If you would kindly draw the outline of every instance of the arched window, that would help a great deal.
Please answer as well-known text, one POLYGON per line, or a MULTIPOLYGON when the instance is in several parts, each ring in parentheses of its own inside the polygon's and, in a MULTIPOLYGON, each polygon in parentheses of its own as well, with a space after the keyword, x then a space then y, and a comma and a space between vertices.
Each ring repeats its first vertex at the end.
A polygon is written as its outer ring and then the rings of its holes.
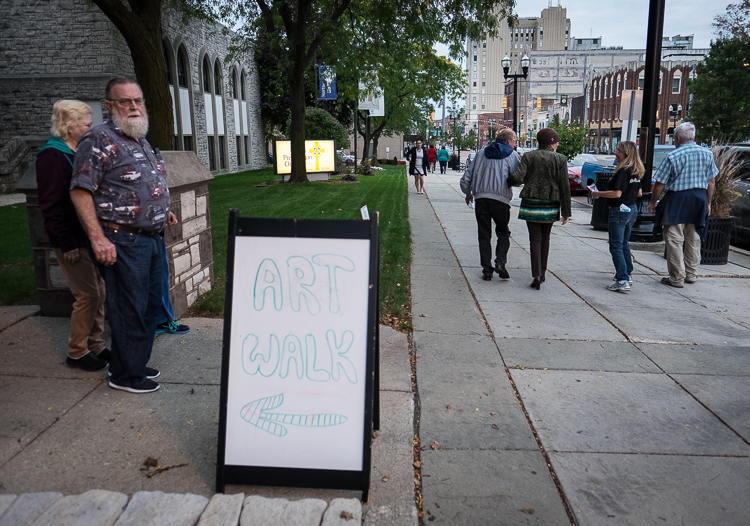
POLYGON ((211 72, 210 63, 206 55, 203 60, 202 77, 203 91, 207 93, 211 93, 211 72))
POLYGON ((215 110, 214 98, 212 92, 212 85, 211 72, 212 70, 208 56, 204 56, 202 63, 202 83, 206 123, 208 159, 209 163, 209 170, 216 170, 216 139, 215 110))
POLYGON ((616 96, 620 96, 621 92, 621 77, 618 73, 616 80, 616 96))
POLYGON ((230 76, 230 85, 233 101, 233 113, 234 119, 236 158, 237 166, 241 166, 242 164, 243 131, 242 106, 239 99, 239 89, 240 83, 237 68, 233 65, 230 76))
POLYGON ((638 90, 644 90, 645 82, 645 71, 641 71, 638 78, 638 90))
POLYGON ((225 130, 225 123, 226 113, 224 108, 223 89, 223 77, 218 57, 214 62, 214 97, 216 113, 216 118, 218 145, 219 169, 226 169, 227 149, 225 130))
POLYGON ((190 151, 194 150, 194 136, 192 100, 192 92, 190 84, 189 65, 186 51, 184 45, 181 45, 177 51, 176 67, 178 84, 176 94, 176 108, 179 108, 178 116, 179 130, 177 145, 181 145, 183 150, 190 151))
POLYGON ((606 81, 605 79, 604 97, 605 99, 609 97, 609 79, 607 79, 606 81))
POLYGON ((178 102, 175 92, 174 81, 172 48, 168 44, 167 40, 163 40, 163 51, 167 73, 168 83, 173 113, 173 140, 172 149, 179 150, 179 131, 177 112, 177 106, 178 102))
POLYGON ((184 88, 188 88, 188 70, 187 59, 183 47, 178 48, 177 63, 177 71, 178 83, 179 87, 184 88))

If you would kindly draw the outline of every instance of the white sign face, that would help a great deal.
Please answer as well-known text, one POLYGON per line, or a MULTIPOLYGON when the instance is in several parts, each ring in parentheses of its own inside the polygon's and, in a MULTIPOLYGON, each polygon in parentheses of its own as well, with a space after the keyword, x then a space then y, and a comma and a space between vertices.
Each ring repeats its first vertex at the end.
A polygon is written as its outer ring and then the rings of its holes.
MULTIPOLYGON (((335 171, 335 142, 332 140, 305 140, 305 149, 306 173, 322 173, 335 171)), ((291 156, 291 141, 275 141, 275 157, 274 161, 277 174, 290 174, 292 161, 291 156)))
POLYGON ((364 83, 360 82, 359 86, 360 96, 358 103, 358 110, 368 110, 370 116, 385 116, 384 101, 384 93, 382 89, 378 87, 374 87, 368 90, 364 83))
POLYGON ((237 236, 235 242, 235 255, 227 403, 225 464, 230 465, 362 471, 363 465, 370 247, 370 240, 350 239, 237 236))

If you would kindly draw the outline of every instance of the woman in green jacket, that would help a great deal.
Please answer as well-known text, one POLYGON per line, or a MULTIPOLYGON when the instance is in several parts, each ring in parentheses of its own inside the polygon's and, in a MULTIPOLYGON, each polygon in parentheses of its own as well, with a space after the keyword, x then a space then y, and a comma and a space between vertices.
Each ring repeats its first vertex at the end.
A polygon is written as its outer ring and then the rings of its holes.
POLYGON ((446 174, 447 170, 447 163, 449 159, 449 155, 450 155, 448 151, 445 147, 443 144, 437 154, 437 160, 440 166, 440 174, 446 174))
POLYGON ((561 218, 564 226, 571 217, 571 201, 566 156, 556 153, 560 140, 558 133, 550 128, 545 128, 537 133, 539 148, 524 155, 518 168, 509 178, 508 182, 510 186, 521 184, 525 185, 520 194, 521 200, 519 218, 527 222, 530 244, 531 266, 533 281, 530 286, 538 290, 545 279, 549 249, 550 235, 553 223, 561 218))

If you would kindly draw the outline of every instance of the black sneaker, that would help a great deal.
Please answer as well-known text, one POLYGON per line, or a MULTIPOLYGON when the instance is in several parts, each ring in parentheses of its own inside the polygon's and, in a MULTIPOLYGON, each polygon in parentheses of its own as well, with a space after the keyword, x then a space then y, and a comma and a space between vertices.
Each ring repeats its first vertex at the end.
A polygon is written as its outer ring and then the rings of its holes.
POLYGON ((483 273, 482 275, 482 279, 485 281, 491 281, 492 279, 492 274, 485 274, 483 273))
POLYGON ((111 351, 107 348, 105 347, 98 353, 95 356, 100 359, 108 363, 111 361, 111 351))
POLYGON ((89 372, 99 371, 107 367, 107 362, 98 358, 90 352, 80 358, 75 359, 68 356, 65 360, 65 364, 70 367, 79 368, 85 371, 91 371, 89 372))
POLYGON ((156 334, 166 333, 177 334, 184 334, 189 332, 189 326, 184 325, 180 324, 175 321, 169 321, 157 325, 156 330, 156 334))
POLYGON ((510 277, 508 272, 504 266, 496 266, 494 270, 498 275, 501 279, 509 279, 510 277))
POLYGON ((125 391, 138 394, 154 392, 160 388, 160 385, 152 380, 148 379, 141 384, 133 387, 117 385, 110 379, 108 383, 111 388, 125 391))
MULTIPOLYGON (((156 369, 148 367, 146 367, 145 370, 145 375, 147 379, 154 379, 160 376, 160 371, 156 369)), ((108 376, 111 377, 111 371, 108 371, 108 376)))

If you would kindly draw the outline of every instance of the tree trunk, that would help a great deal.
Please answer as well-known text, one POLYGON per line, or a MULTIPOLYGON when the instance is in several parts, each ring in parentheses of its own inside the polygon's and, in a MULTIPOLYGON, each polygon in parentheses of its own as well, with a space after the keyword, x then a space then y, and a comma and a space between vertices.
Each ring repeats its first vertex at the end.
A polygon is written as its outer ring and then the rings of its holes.
POLYGON ((291 74, 289 79, 290 87, 291 123, 290 133, 292 162, 290 178, 290 183, 298 183, 309 182, 306 173, 305 150, 305 82, 303 52, 295 54, 293 61, 291 74))
POLYGON ((146 109, 149 115, 149 131, 147 137, 153 147, 166 150, 173 149, 173 117, 172 102, 168 86, 167 68, 163 52, 162 35, 162 13, 161 0, 142 0, 136 3, 137 9, 129 10, 121 0, 92 0, 120 31, 130 50, 137 81, 141 87, 146 103, 146 109))

